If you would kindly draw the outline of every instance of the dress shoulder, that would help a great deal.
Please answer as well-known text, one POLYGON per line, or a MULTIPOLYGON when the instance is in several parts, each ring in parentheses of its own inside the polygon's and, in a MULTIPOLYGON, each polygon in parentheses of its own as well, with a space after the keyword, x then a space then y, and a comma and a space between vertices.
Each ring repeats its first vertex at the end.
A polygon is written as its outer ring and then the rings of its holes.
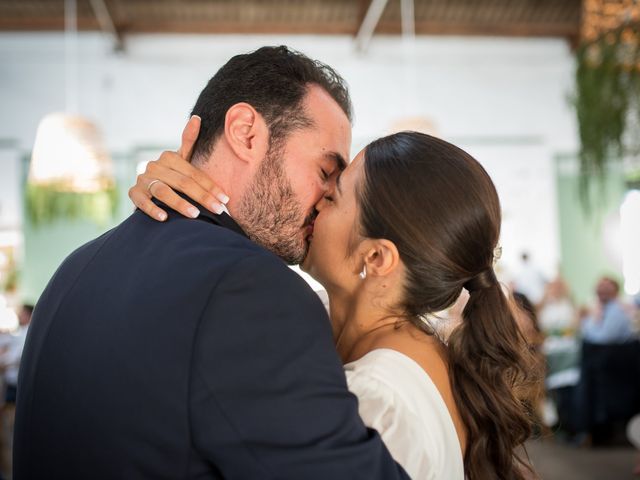
POLYGON ((425 371, 413 360, 401 353, 387 349, 377 349, 358 360, 344 366, 349 388, 358 398, 360 415, 367 426, 378 431, 395 460, 402 465, 410 476, 417 479, 464 480, 462 454, 454 424, 439 392, 425 371))

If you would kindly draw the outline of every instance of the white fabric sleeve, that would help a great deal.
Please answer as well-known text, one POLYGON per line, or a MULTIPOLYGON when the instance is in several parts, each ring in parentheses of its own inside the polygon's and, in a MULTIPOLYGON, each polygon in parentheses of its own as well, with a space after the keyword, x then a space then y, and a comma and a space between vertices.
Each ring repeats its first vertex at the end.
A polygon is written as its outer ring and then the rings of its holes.
POLYGON ((414 479, 435 479, 433 462, 436 458, 428 458, 430 452, 437 456, 438 447, 434 445, 425 445, 425 435, 421 430, 424 426, 422 421, 412 412, 402 397, 383 381, 371 375, 366 370, 346 371, 349 388, 358 398, 360 415, 367 426, 378 431, 393 457, 406 471, 414 479))

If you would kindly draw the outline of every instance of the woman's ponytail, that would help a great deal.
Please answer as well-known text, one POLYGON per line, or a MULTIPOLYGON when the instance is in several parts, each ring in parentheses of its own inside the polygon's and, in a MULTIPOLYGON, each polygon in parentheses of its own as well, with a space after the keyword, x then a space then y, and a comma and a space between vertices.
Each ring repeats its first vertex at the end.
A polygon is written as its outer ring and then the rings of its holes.
POLYGON ((506 297, 492 270, 488 269, 465 284, 469 290, 469 299, 462 313, 463 321, 452 333, 448 341, 450 366, 450 374, 458 408, 467 428, 467 443, 464 461, 466 474, 470 480, 485 479, 526 479, 523 468, 530 470, 528 463, 517 455, 516 451, 532 434, 532 418, 529 405, 523 393, 532 390, 527 386, 539 382, 537 365, 517 324, 506 297))

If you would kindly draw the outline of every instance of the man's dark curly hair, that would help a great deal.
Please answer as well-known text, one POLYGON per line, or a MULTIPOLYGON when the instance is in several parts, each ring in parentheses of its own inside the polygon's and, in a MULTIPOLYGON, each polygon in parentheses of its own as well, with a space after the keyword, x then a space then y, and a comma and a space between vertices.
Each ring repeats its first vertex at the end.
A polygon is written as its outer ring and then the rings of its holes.
POLYGON ((324 63, 314 60, 299 52, 292 50, 285 46, 263 47, 251 53, 234 56, 211 78, 199 97, 191 113, 201 117, 202 121, 199 137, 194 147, 193 159, 197 161, 205 161, 210 155, 217 140, 224 130, 226 111, 235 104, 245 102, 251 105, 264 117, 270 132, 270 146, 279 145, 292 130, 311 126, 312 122, 306 115, 301 105, 310 84, 314 84, 324 89, 339 105, 351 122, 352 108, 347 85, 340 75, 324 63))

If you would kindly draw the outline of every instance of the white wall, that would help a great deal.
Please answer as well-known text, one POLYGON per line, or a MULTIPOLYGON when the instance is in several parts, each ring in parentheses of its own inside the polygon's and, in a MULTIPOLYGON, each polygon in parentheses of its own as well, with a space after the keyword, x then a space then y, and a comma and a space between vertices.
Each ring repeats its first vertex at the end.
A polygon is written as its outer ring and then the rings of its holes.
MULTIPOLYGON (((375 37, 366 56, 355 53, 349 37, 272 37, 179 35, 171 36, 128 36, 125 54, 113 54, 110 40, 97 33, 80 35, 79 62, 79 112, 98 120, 110 149, 123 155, 140 146, 175 146, 188 113, 205 83, 230 56, 267 44, 287 44, 335 67, 350 83, 355 110, 354 153, 371 139, 387 132, 394 119, 405 116, 423 115, 434 121, 441 136, 467 149, 485 164, 497 183, 505 210, 505 257, 510 264, 520 250, 529 249, 544 271, 551 275, 558 261, 558 233, 555 210, 555 187, 552 156, 556 152, 574 152, 577 144, 575 120, 566 99, 573 83, 573 60, 569 48, 563 40, 435 37, 418 39, 412 47, 393 37, 375 37)), ((0 139, 13 139, 25 152, 31 148, 39 118, 48 112, 65 109, 64 41, 61 34, 0 34, 0 139)))
POLYGON ((19 152, 13 147, 8 146, 4 147, 0 146, 0 156, 1 176, 0 187, 2 190, 0 197, 0 246, 3 244, 1 232, 18 228, 21 224, 22 212, 22 204, 20 199, 21 189, 19 188, 21 180, 21 160, 19 152))

